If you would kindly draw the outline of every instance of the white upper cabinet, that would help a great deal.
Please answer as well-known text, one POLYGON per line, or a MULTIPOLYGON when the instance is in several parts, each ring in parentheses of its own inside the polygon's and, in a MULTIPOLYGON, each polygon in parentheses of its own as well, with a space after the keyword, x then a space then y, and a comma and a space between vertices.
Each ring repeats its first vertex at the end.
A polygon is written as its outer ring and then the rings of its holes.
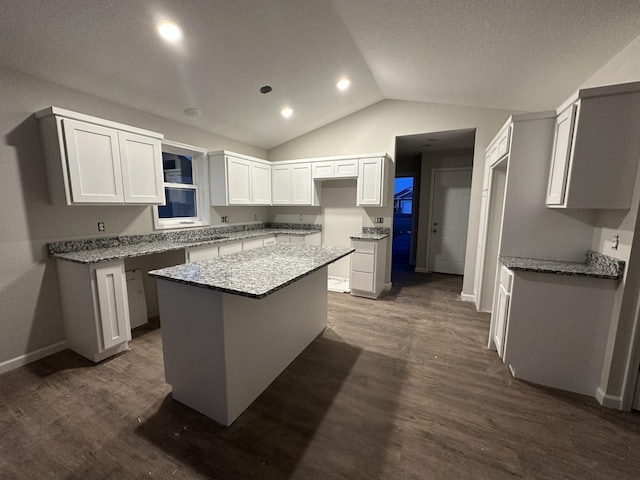
POLYGON ((125 203, 149 204, 164 204, 164 195, 162 159, 162 146, 159 140, 128 132, 118 132, 123 184, 123 191, 125 203))
POLYGON ((558 111, 554 143, 551 162, 546 203, 548 207, 559 208, 603 209, 630 209, 640 149, 640 82, 632 83, 581 90, 558 111))
POLYGON ((572 104, 557 116, 555 127, 555 132, 551 162, 550 176, 546 203, 549 205, 562 205, 564 201, 568 168, 571 150, 573 127, 575 119, 576 105, 572 104))
POLYGON ((319 205, 319 198, 314 184, 312 178, 312 164, 308 162, 303 162, 296 161, 292 162, 278 162, 272 166, 272 205, 305 205, 314 206, 319 205))
POLYGON ((252 205, 271 205, 272 200, 271 187, 271 166, 267 164, 257 163, 253 162, 251 168, 252 201, 252 205))
POLYGON ((322 161, 315 161, 312 163, 313 175, 314 180, 340 179, 343 178, 358 178, 358 165, 359 163, 357 158, 346 158, 344 159, 322 161))
POLYGON ((57 108, 52 107, 36 113, 40 123, 46 159, 51 202, 63 202, 69 205, 95 204, 164 204, 161 142, 163 135, 57 108))
POLYGON ((209 154, 210 196, 212 206, 239 205, 271 205, 271 167, 270 162, 260 159, 225 151, 213 152, 209 154))
POLYGON ((379 207, 386 206, 387 200, 388 162, 386 157, 377 157, 375 158, 361 158, 359 161, 359 172, 357 182, 357 206, 377 206, 379 207))

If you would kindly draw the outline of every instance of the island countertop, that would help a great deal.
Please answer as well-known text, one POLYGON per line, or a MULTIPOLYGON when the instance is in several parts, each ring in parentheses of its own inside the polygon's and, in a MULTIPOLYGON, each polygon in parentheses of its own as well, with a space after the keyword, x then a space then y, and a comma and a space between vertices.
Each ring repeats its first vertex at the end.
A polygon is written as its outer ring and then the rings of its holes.
POLYGON ((325 247, 300 244, 276 244, 227 255, 221 257, 150 271, 151 277, 253 298, 260 299, 331 263, 352 253, 355 249, 343 247, 325 247))

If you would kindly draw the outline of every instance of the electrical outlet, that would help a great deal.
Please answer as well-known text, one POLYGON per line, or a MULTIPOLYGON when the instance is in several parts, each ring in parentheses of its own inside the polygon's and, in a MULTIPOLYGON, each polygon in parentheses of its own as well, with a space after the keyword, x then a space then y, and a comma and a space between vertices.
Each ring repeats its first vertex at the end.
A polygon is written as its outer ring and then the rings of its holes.
POLYGON ((299 221, 301 221, 302 223, 303 219, 303 215, 301 215, 303 214, 299 215, 299 221))
POLYGON ((104 232, 105 230, 105 226, 104 222, 99 222, 98 221, 97 226, 99 232, 104 232))
POLYGON ((228 221, 228 216, 222 216, 221 218, 221 222, 223 223, 227 223, 228 221))
POLYGON ((258 219, 258 214, 254 214, 254 221, 257 221, 258 219))
POLYGON ((611 248, 614 250, 616 250, 618 249, 619 241, 619 235, 615 235, 614 234, 611 248))
POLYGON ((377 224, 382 224, 384 222, 384 218, 382 217, 374 217, 374 223, 377 224))

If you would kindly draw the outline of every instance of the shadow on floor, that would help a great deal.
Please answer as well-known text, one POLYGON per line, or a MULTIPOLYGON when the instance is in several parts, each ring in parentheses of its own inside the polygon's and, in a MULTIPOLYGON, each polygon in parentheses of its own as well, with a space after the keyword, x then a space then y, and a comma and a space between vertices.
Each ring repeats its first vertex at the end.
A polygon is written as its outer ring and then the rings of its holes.
MULTIPOLYGON (((393 412, 397 407, 397 390, 388 398, 367 398, 367 391, 361 392, 360 398, 353 402, 340 400, 344 395, 345 381, 362 369, 388 362, 381 355, 361 350, 344 342, 328 328, 286 369, 230 427, 223 426, 167 396, 149 409, 149 418, 143 421, 135 433, 159 447, 178 462, 209 478, 255 479, 290 478, 294 472, 302 478, 309 478, 321 474, 326 466, 352 454, 352 450, 371 450, 365 457, 367 472, 381 471, 387 447, 386 443, 393 427, 389 416, 379 414, 393 412), (368 431, 375 428, 375 442, 368 442, 368 431), (296 467, 305 456, 303 473, 296 467), (366 412, 367 406, 372 409, 370 419, 366 412), (368 421, 366 428, 359 428, 368 421)), ((403 381, 403 375, 397 374, 397 389, 403 381)), ((395 367, 396 373, 402 373, 402 368, 395 367)), ((360 467, 347 464, 347 469, 360 467)))

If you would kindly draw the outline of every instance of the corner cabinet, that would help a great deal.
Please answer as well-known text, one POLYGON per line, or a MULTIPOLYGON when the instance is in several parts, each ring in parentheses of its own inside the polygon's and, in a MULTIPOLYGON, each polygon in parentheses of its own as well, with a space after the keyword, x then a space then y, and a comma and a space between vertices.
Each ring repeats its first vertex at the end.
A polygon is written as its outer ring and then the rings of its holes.
POLYGON ((211 205, 216 206, 245 205, 271 205, 271 167, 270 162, 264 160, 226 151, 209 153, 210 193, 211 205))
POLYGON ((44 146, 51 202, 72 205, 106 205, 121 204, 156 205, 164 203, 164 192, 161 141, 164 135, 54 107, 36 113, 44 146))
POLYGON ((70 349, 94 362, 98 362, 127 349, 131 337, 127 285, 123 260, 88 265, 58 260, 57 265, 66 338, 70 349))
POLYGON ((581 90, 558 111, 556 122, 546 201, 547 206, 553 208, 609 209, 627 209, 631 207, 631 200, 633 192, 640 149, 640 82, 581 90))
POLYGON ((378 157, 374 158, 360 158, 357 182, 357 206, 372 207, 383 207, 387 205, 387 190, 389 161, 388 157, 378 157))

